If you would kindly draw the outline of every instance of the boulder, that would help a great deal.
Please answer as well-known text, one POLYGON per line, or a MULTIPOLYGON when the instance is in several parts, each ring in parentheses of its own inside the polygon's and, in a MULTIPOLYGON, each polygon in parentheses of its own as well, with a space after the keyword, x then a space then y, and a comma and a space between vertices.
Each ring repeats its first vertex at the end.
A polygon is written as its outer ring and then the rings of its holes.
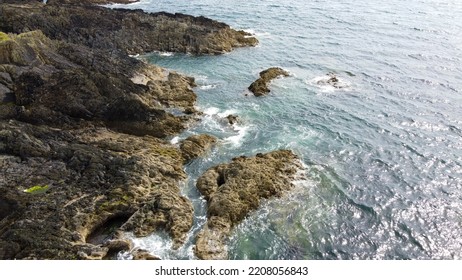
POLYGON ((281 196, 293 186, 292 182, 296 174, 302 167, 298 157, 288 150, 281 150, 263 154, 258 154, 253 157, 243 157, 234 158, 231 163, 221 164, 206 171, 198 180, 196 186, 207 201, 208 205, 207 217, 208 221, 202 230, 198 235, 195 248, 196 256, 201 259, 227 259, 227 253, 225 248, 226 240, 230 233, 231 229, 244 219, 250 212, 258 208, 262 200, 281 196))
POLYGON ((212 136, 204 134, 199 135, 194 135, 187 138, 180 143, 180 149, 185 162, 189 162, 190 161, 205 154, 212 146, 212 145, 216 143, 217 139, 212 136))
POLYGON ((233 125, 239 122, 239 117, 235 115, 230 114, 230 116, 229 114, 226 118, 227 120, 230 125, 233 125))
POLYGON ((288 72, 282 69, 277 67, 273 67, 268 69, 261 72, 260 73, 260 78, 259 78, 248 87, 248 88, 254 95, 258 97, 259 96, 265 95, 270 92, 268 85, 272 80, 282 76, 286 77, 290 75, 289 74, 288 72))

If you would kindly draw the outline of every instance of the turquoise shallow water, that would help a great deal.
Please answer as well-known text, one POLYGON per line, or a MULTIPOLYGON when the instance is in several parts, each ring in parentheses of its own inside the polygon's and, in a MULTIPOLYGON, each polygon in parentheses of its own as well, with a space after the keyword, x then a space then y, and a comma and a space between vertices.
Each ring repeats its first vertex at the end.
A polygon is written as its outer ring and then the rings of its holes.
POLYGON ((239 49, 227 55, 198 57, 176 54, 152 54, 146 56, 152 63, 196 77, 197 84, 198 106, 205 114, 202 121, 181 135, 180 139, 194 133, 209 133, 220 138, 221 142, 207 157, 197 160, 185 168, 190 176, 183 189, 185 195, 192 199, 196 212, 195 226, 186 245, 177 251, 169 250, 170 240, 163 234, 136 240, 137 244, 164 258, 191 259, 194 237, 205 221, 205 203, 194 187, 195 179, 208 168, 242 154, 249 155, 281 148, 293 149, 306 165, 307 180, 300 181, 291 193, 280 199, 268 201, 234 230, 228 245, 231 259, 462 259, 462 2, 454 0, 364 1, 342 0, 320 1, 292 0, 285 1, 265 0, 231 1, 197 0, 187 1, 147 0, 127 7, 155 11, 177 12, 206 16, 254 33, 260 41, 259 47, 239 49), (292 76, 273 82, 270 95, 260 99, 247 94, 246 87, 257 78, 259 72, 271 66, 279 66, 289 71, 292 76), (315 82, 333 71, 347 87, 342 89, 320 86, 315 82), (222 118, 230 113, 239 115, 243 123, 233 128, 225 125, 222 118))

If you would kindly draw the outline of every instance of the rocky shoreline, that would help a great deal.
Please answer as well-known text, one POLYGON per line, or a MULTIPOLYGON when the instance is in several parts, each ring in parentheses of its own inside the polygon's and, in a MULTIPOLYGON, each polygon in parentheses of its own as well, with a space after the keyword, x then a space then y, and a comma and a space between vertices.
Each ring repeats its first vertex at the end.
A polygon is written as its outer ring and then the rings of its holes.
MULTIPOLYGON (((174 249, 182 246, 193 222, 193 209, 190 201, 181 195, 180 186, 186 175, 183 170, 183 164, 204 153, 217 140, 207 135, 193 136, 182 142, 181 146, 171 145, 165 138, 179 133, 200 116, 195 107, 194 79, 143 62, 127 55, 155 51, 189 52, 195 54, 221 54, 237 47, 254 46, 258 41, 244 32, 231 29, 228 25, 201 17, 163 13, 149 14, 139 10, 113 10, 93 5, 111 2, 133 2, 129 1, 94 1, 50 0, 45 4, 40 1, 11 1, 0 2, 0 259, 108 259, 118 251, 132 249, 129 241, 119 239, 123 231, 131 231, 137 236, 144 236, 159 230, 165 231, 172 237, 174 249)), ((256 158, 272 158, 277 171, 275 181, 287 187, 295 166, 285 161, 296 156, 277 157, 273 155, 256 158)), ((157 259, 146 252, 139 251, 135 259, 157 259)), ((210 194, 203 193, 210 202, 209 209, 214 207, 210 194)), ((278 190, 270 195, 280 195, 283 187, 278 185, 278 190)), ((260 177, 262 171, 256 168, 253 176, 260 177)), ((197 251, 200 258, 217 258, 201 256, 200 247, 197 251)), ((254 209, 258 204, 252 203, 248 210, 254 209)), ((230 227, 239 221, 230 219, 230 227)), ((255 199, 271 196, 258 194, 255 199)))

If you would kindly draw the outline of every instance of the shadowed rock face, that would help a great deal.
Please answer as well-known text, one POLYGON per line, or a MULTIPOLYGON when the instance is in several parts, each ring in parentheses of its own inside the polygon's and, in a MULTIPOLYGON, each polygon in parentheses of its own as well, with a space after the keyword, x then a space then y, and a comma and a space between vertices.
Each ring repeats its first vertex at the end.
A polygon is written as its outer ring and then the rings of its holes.
POLYGON ((232 228, 245 218, 251 211, 257 209, 262 199, 280 196, 292 187, 292 182, 297 171, 301 169, 300 161, 291 151, 281 150, 248 158, 244 157, 235 158, 230 164, 221 164, 206 171, 198 180, 196 186, 208 202, 207 223, 204 228, 199 234, 196 243, 195 252, 199 259, 227 259, 225 244, 232 228))
POLYGON ((260 78, 258 79, 250 85, 248 89, 252 92, 253 92, 256 97, 260 96, 265 95, 270 92, 270 88, 269 90, 268 85, 273 79, 275 79, 278 77, 282 76, 286 77, 289 76, 289 73, 281 68, 274 67, 268 69, 261 72, 260 73, 260 78))
POLYGON ((38 29, 51 39, 58 39, 94 48, 109 50, 119 50, 131 54, 135 54, 156 51, 165 51, 198 54, 219 54, 231 51, 234 47, 255 46, 258 42, 256 38, 250 37, 248 33, 231 29, 228 25, 203 17, 197 17, 181 14, 157 13, 151 14, 138 10, 114 10, 92 5, 65 5, 52 1, 46 5, 33 1, 26 4, 0 4, 0 30, 5 32, 20 33, 38 29))

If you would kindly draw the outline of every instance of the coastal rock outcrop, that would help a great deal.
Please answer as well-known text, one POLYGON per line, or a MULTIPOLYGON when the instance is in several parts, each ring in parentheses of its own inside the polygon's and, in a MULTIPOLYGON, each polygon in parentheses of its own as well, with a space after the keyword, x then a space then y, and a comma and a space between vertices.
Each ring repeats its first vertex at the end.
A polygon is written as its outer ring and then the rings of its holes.
POLYGON ((270 92, 268 85, 272 80, 282 76, 286 77, 290 75, 289 74, 288 72, 280 68, 276 67, 273 67, 268 69, 261 72, 260 73, 260 78, 259 78, 248 87, 248 88, 254 95, 258 97, 259 96, 265 95, 270 92))
POLYGON ((82 3, 75 1, 67 1, 71 4, 62 4, 58 1, 50 1, 45 5, 36 1, 24 1, 19 4, 0 3, 0 28, 3 32, 20 33, 40 29, 48 38, 62 40, 72 43, 105 50, 110 52, 117 50, 130 54, 135 54, 159 51, 179 52, 197 54, 220 54, 228 52, 237 47, 252 46, 258 45, 258 40, 250 34, 243 31, 237 31, 222 23, 201 16, 197 17, 181 14, 172 14, 163 12, 155 13, 147 13, 140 10, 116 9, 110 9, 93 5, 88 5, 89 0, 82 3))
POLYGON ((192 160, 203 155, 211 148, 213 144, 215 144, 217 140, 215 137, 205 134, 199 135, 194 135, 187 138, 180 143, 180 149, 184 159, 186 163, 192 160))
POLYGON ((202 231, 198 235, 195 248, 196 256, 201 259, 227 259, 225 244, 232 228, 245 218, 249 212, 258 208, 262 199, 280 196, 294 185, 292 183, 298 170, 302 168, 298 157, 288 150, 281 150, 263 154, 258 154, 253 157, 243 157, 234 158, 230 164, 221 164, 206 171, 198 180, 196 185, 198 189, 208 202, 208 209, 207 214, 208 220, 202 231))
MULTIPOLYGON (((201 17, 163 13, 150 14, 137 10, 113 10, 93 5, 104 0, 61 1, 8 0, 0 2, 0 194, 0 259, 104 259, 131 247, 128 241, 120 240, 120 231, 130 231, 141 237, 163 229, 172 237, 174 249, 182 245, 193 223, 193 209, 190 201, 181 195, 179 184, 187 177, 183 171, 184 153, 162 138, 180 133, 197 114, 194 105, 197 96, 192 90, 194 79, 150 65, 127 55, 148 52, 152 50, 186 52, 197 54, 219 54, 241 46, 255 45, 257 41, 244 32, 234 30, 225 24, 201 17)), ((144 253, 138 258, 155 258, 144 253)))
MULTIPOLYGON (((0 81, 5 97, 0 103, 0 204, 0 259, 102 259, 115 250, 114 243, 107 242, 121 229, 131 230, 138 235, 145 235, 158 230, 166 230, 171 236, 176 247, 181 245, 192 224, 193 212, 191 203, 180 194, 179 183, 185 178, 182 155, 179 149, 160 138, 177 133, 185 127, 188 116, 177 116, 167 112, 162 100, 157 100, 152 88, 132 81, 133 77, 142 73, 153 82, 162 81, 165 89, 173 96, 190 96, 189 104, 195 100, 195 94, 191 91, 192 79, 164 71, 117 52, 110 54, 102 50, 91 50, 87 47, 49 39, 39 30, 16 35, 0 32, 0 81)), ((169 105, 173 107, 177 104, 172 101, 169 105)))

